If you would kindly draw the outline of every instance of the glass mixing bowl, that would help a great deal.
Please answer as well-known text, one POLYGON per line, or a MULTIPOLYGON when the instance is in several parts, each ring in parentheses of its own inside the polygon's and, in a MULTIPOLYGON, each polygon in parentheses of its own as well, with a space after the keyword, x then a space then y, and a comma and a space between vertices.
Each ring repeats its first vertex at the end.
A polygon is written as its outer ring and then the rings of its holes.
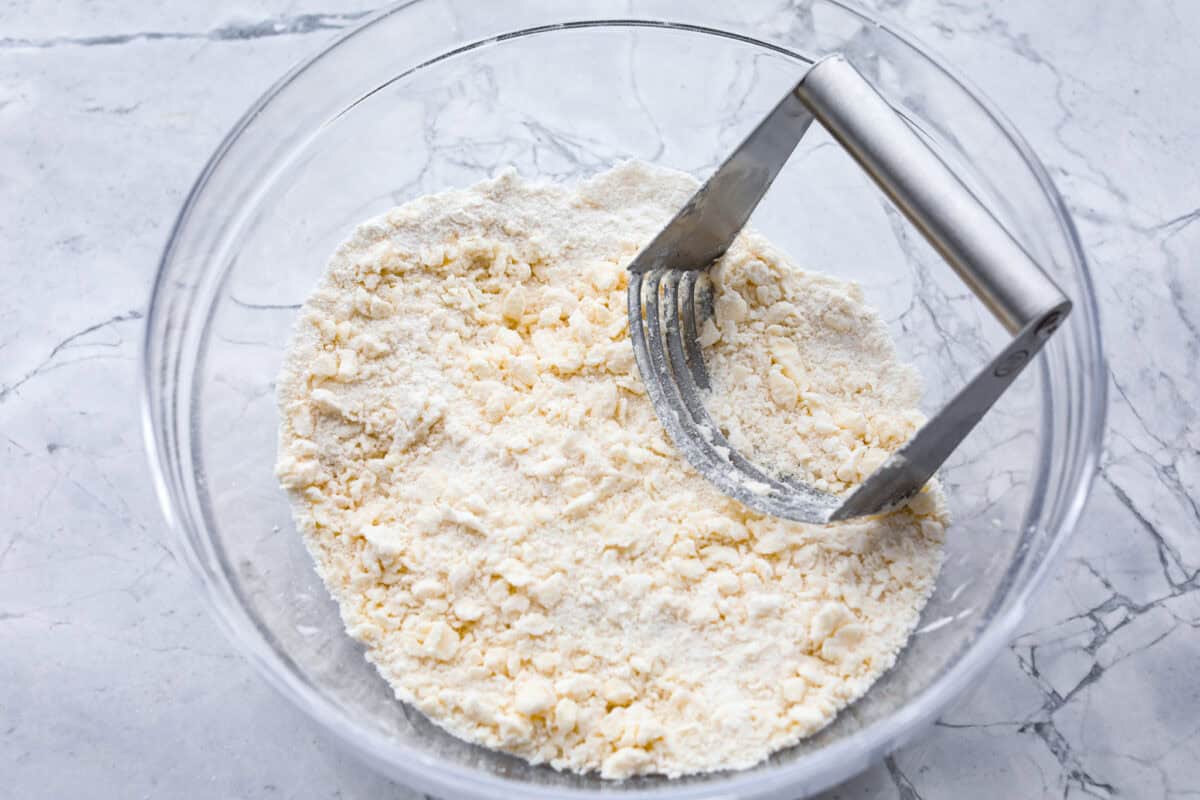
MULTIPOLYGON (((995 112, 908 38, 839 2, 629 2, 624 21, 585 18, 612 3, 503 3, 503 19, 484 16, 499 5, 420 0, 388 10, 347 35, 278 83, 244 116, 207 165, 180 214, 154 286, 145 339, 145 428, 158 491, 182 550, 228 634, 280 691, 383 772, 415 788, 444 797, 796 797, 844 779, 912 737, 981 672, 1014 632, 1031 595, 1078 519, 1100 451, 1106 387, 1093 292, 1079 243, 1054 187, 1028 147, 995 112), (358 222, 423 193, 473 183, 510 164, 528 176, 565 182, 635 157, 705 176, 818 56, 844 51, 990 206, 1075 301, 1075 311, 1045 351, 951 459, 942 472, 953 515, 945 566, 914 639, 894 668, 822 733, 749 770, 672 780, 647 778, 614 783, 558 772, 460 742, 399 703, 347 635, 309 560, 273 474, 277 420, 273 386, 297 308, 318 279, 331 252, 358 222)), ((936 408, 1003 344, 1004 332, 838 147, 814 126, 757 213, 753 223, 804 266, 859 281, 889 324, 902 355, 926 375, 928 409, 936 408)))

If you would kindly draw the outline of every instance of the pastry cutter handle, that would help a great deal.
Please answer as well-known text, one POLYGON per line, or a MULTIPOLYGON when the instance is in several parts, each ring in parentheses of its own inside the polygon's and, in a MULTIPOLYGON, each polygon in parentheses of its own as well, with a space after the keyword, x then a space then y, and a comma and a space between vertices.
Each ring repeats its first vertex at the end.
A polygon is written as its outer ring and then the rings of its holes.
POLYGON ((799 83, 794 93, 924 236, 1013 336, 1051 311, 1069 303, 1065 295, 991 213, 875 89, 842 55, 832 55, 814 64, 799 83))
POLYGON ((794 94, 928 240, 1013 337, 1011 342, 910 439, 849 495, 831 515, 833 521, 891 509, 920 490, 1037 353, 1072 308, 1068 298, 1017 241, 911 127, 842 55, 832 55, 814 64, 795 88, 794 94))

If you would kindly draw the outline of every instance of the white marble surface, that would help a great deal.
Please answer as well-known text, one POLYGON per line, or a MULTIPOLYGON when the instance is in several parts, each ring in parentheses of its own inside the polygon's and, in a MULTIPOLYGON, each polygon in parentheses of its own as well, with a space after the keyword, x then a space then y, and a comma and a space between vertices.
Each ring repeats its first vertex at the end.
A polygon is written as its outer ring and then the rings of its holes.
MULTIPOLYGON (((0 455, 0 774, 8 797, 413 797, 363 768, 262 682, 216 630, 183 567, 173 558, 144 465, 136 399, 140 322, 160 248, 179 205, 203 161, 243 109, 284 70, 372 8, 372 0, 233 0, 131 4, 114 0, 1 0, 0 5, 0 455)), ((1005 109, 1049 165, 1080 227, 1096 276, 1112 369, 1111 429, 1103 469, 1079 532, 1036 604, 1024 629, 974 692, 953 707, 929 735, 828 796, 844 798, 1181 797, 1200 796, 1200 535, 1200 431, 1197 427, 1200 280, 1191 260, 1200 249, 1200 97, 1195 90, 1200 3, 1164 0, 991 0, 875 0, 870 5, 923 37, 1005 109)))

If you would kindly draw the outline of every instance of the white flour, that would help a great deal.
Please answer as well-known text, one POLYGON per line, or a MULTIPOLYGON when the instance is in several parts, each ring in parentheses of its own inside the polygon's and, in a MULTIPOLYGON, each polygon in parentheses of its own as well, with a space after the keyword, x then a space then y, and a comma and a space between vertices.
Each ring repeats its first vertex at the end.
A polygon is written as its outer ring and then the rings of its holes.
MULTIPOLYGON (((889 516, 823 528, 762 517, 718 493, 675 454, 643 393, 626 337, 624 266, 696 188, 690 176, 629 163, 573 188, 525 183, 511 172, 469 189, 422 198, 363 224, 335 254, 324 279, 307 303, 280 377, 281 436, 278 470, 319 571, 340 606, 343 620, 398 695, 457 736, 554 766, 617 778, 650 772, 672 775, 747 766, 821 728, 893 663, 916 621, 938 571, 945 520, 939 495, 928 491, 889 516)), ((718 389, 711 412, 739 446, 768 463, 839 491, 856 482, 917 425, 915 384, 855 287, 798 270, 751 233, 741 237, 715 272, 717 321, 705 329, 706 354, 718 389)))

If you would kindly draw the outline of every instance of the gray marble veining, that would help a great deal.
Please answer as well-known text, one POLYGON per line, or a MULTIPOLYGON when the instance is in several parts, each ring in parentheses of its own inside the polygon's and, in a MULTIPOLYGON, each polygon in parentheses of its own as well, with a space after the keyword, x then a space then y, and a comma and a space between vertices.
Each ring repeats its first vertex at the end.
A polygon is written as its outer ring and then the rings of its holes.
MULTIPOLYGON (((0 774, 11 797, 413 797, 366 770, 264 684, 218 632, 166 537, 144 463, 136 403, 138 347, 147 289, 169 226, 199 167, 243 109, 286 69, 372 9, 371 0, 247 0, 212 4, 1 1, 0 6, 0 480, 0 732, 0 774)), ((915 32, 1004 109, 1047 164, 1074 214, 1094 270, 1111 366, 1110 432, 1100 477, 1075 539, 1032 609, 1023 630, 971 695, 958 702, 926 736, 826 796, 830 798, 1184 797, 1200 795, 1200 690, 1193 676, 1200 659, 1200 375, 1200 281, 1190 259, 1200 250, 1200 161, 1194 156, 1200 104, 1193 87, 1200 5, 1170 0, 1048 3, 1034 0, 875 0, 868 5, 915 32)))

